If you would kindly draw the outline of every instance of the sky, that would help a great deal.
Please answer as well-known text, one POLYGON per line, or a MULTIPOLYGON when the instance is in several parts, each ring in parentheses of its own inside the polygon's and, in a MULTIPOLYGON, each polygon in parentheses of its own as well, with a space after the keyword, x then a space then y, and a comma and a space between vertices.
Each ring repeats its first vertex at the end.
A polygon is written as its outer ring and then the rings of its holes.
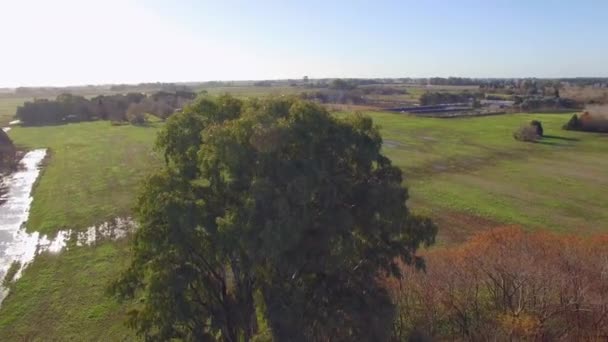
POLYGON ((608 77, 608 0, 450 0, 352 1, 310 0, 302 1, 158 0, 0 0, 0 87, 33 86, 57 86, 91 84, 303 78, 364 77, 591 77, 608 77))

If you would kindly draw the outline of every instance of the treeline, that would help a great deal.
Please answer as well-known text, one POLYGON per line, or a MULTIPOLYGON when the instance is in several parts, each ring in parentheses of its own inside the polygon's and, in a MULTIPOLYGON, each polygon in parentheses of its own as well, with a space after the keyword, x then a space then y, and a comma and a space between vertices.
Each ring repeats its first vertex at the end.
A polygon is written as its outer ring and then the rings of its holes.
POLYGON ((307 100, 325 104, 329 103, 336 104, 350 104, 359 105, 366 104, 368 101, 363 97, 363 92, 357 89, 346 90, 332 89, 326 89, 318 91, 310 92, 305 92, 300 95, 300 99, 307 100))
POLYGON ((526 340, 531 341, 580 340, 603 340, 608 334, 608 282, 605 262, 608 258, 608 236, 596 236, 592 238, 581 238, 571 235, 560 235, 544 232, 528 233, 516 228, 504 228, 479 234, 464 245, 432 251, 426 257, 426 272, 420 272, 410 267, 403 267, 404 279, 389 279, 386 284, 398 306, 394 332, 394 340, 452 340, 489 341, 526 340))
POLYGON ((39 99, 30 102, 26 102, 21 106, 17 108, 16 116, 23 124, 32 126, 60 124, 68 122, 74 122, 100 120, 108 120, 117 122, 128 121, 135 123, 142 123, 145 119, 144 113, 154 114, 163 119, 196 97, 195 93, 184 91, 171 92, 158 92, 149 96, 139 93, 132 93, 112 95, 102 95, 89 99, 82 96, 67 94, 58 95, 55 100, 39 99))
POLYGON ((429 84, 434 85, 441 85, 464 86, 474 86, 479 85, 483 82, 481 80, 471 79, 472 78, 452 77, 444 78, 438 77, 429 78, 429 84))
POLYGON ((170 83, 154 82, 152 83, 126 84, 122 84, 114 85, 110 86, 110 91, 123 92, 151 92, 155 91, 168 92, 191 92, 191 89, 187 86, 182 84, 170 83))
POLYGON ((441 92, 426 92, 420 96, 419 101, 421 105, 437 105, 441 104, 464 103, 471 102, 475 103, 476 99, 480 99, 484 97, 483 93, 460 92, 461 93, 441 92))
POLYGON ((525 111, 550 110, 578 109, 582 108, 582 104, 574 100, 565 98, 558 97, 544 96, 515 96, 514 98, 515 104, 520 110, 525 111))
POLYGON ((14 91, 15 95, 26 97, 48 97, 57 96, 65 93, 78 94, 84 94, 101 93, 108 90, 107 86, 86 85, 88 86, 59 87, 17 87, 14 91))

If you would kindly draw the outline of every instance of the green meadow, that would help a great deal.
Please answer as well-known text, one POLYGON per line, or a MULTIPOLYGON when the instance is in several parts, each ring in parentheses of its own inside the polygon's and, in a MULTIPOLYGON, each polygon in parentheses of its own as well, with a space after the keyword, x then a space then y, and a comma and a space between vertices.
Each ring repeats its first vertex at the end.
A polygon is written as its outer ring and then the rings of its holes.
POLYGON ((11 97, 9 98, 0 98, 0 127, 6 126, 11 121, 15 120, 14 118, 16 111, 17 107, 22 105, 26 101, 31 100, 31 98, 11 97))
POLYGON ((42 173, 33 190, 34 197, 27 226, 28 231, 38 231, 46 234, 65 229, 85 229, 91 225, 100 223, 117 216, 126 216, 130 213, 139 183, 159 162, 159 158, 152 149, 159 123, 154 123, 143 127, 127 125, 113 127, 107 120, 83 123, 54 126, 32 127, 15 127, 8 133, 15 144, 23 149, 48 148, 48 153, 42 173))
POLYGON ((127 317, 128 306, 117 303, 114 299, 106 295, 107 282, 114 278, 127 263, 129 250, 126 241, 119 242, 105 243, 95 247, 79 247, 57 254, 41 254, 24 272, 21 278, 11 286, 11 291, 2 304, 0 311, 0 341, 135 341, 135 335, 125 324, 127 317))
MULTIPOLYGON (((520 225, 527 229, 543 229, 584 234, 606 232, 608 219, 608 135, 563 131, 560 126, 569 119, 569 114, 518 114, 456 119, 423 118, 394 113, 368 112, 380 128, 384 139, 384 152, 403 170, 410 195, 409 205, 414 211, 430 215, 440 226, 439 244, 459 242, 473 232, 503 225, 520 225), (542 121, 547 136, 538 143, 517 142, 512 136, 514 130, 534 119, 542 121)), ((33 191, 34 199, 26 229, 50 234, 65 228, 82 229, 116 216, 130 215, 142 179, 161 163, 161 157, 153 151, 153 143, 161 123, 156 122, 147 127, 116 126, 101 121, 56 126, 15 128, 8 134, 22 149, 49 148, 49 154, 42 173, 33 191)), ((78 247, 55 255, 47 254, 38 257, 25 271, 22 278, 15 282, 0 310, 0 340, 134 340, 133 334, 124 324, 128 306, 118 304, 104 294, 107 283, 118 275, 128 257, 127 241, 103 243, 93 247, 78 247)), ((343 116, 351 113, 336 113, 343 116)))
POLYGON ((453 214, 475 216, 486 222, 520 225, 527 229, 548 229, 563 232, 589 233, 606 231, 608 194, 608 136, 600 134, 565 131, 560 128, 572 114, 517 114, 470 118, 448 119, 423 118, 387 113, 368 113, 380 127, 385 143, 385 151, 395 164, 404 170, 411 197, 411 206, 429 214, 442 223, 446 234, 450 233, 449 216, 453 214), (546 135, 539 143, 526 143, 515 140, 512 136, 513 131, 532 120, 541 120, 546 135))

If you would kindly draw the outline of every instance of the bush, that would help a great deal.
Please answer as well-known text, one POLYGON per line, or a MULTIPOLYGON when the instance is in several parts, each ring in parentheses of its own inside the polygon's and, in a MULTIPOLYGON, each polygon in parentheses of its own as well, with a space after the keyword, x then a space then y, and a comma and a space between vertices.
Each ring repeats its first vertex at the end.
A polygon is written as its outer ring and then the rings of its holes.
POLYGON ((148 105, 144 102, 139 103, 134 103, 130 105, 126 113, 126 118, 131 124, 136 125, 142 125, 147 122, 146 115, 148 111, 148 105))
POLYGON ((535 128, 538 136, 542 137, 544 133, 543 127, 541 122, 537 120, 532 120, 530 124, 535 128))
POLYGON ((492 340, 496 341, 517 340, 594 340, 599 336, 608 336, 608 279, 605 275, 606 269, 605 261, 608 257, 608 235, 580 238, 573 235, 553 234, 545 232, 527 233, 518 228, 506 227, 477 235, 463 245, 435 250, 425 255, 427 272, 421 272, 409 267, 402 267, 404 279, 387 279, 385 283, 398 308, 393 337, 397 340, 406 340, 414 334, 427 337, 431 340, 492 340))
POLYGON ((563 129, 568 130, 573 130, 593 132, 608 132, 608 106, 588 106, 589 110, 585 112, 579 116, 575 114, 573 116, 563 127, 563 129))
POLYGON ((540 138, 541 137, 538 133, 537 127, 530 124, 531 125, 526 125, 521 127, 516 131, 512 134, 516 140, 527 142, 537 142, 540 138))
POLYGON ((0 173, 6 172, 12 170, 16 165, 17 160, 16 159, 16 149, 13 143, 9 137, 4 131, 0 129, 0 173))
POLYGON ((571 118, 562 128, 566 130, 580 130, 581 128, 581 124, 579 120, 578 119, 578 115, 576 114, 574 114, 571 118))

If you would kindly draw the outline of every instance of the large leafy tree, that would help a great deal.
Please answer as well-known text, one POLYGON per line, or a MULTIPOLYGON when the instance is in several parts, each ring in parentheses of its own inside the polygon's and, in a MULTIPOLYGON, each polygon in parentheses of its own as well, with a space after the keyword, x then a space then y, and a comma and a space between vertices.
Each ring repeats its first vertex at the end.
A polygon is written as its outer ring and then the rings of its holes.
POLYGON ((259 319, 263 319, 277 340, 383 340, 390 332, 393 308, 387 293, 377 282, 379 271, 399 277, 398 260, 422 266, 422 260, 414 254, 419 245, 432 243, 437 230, 430 221, 412 216, 406 207, 407 191, 402 185, 402 174, 381 152, 382 139, 370 118, 358 115, 338 119, 318 105, 294 99, 280 98, 242 102, 227 95, 216 99, 200 98, 182 112, 171 117, 158 139, 158 147, 165 155, 165 166, 147 181, 138 203, 138 217, 141 225, 134 238, 134 256, 130 267, 112 287, 119 297, 140 299, 140 305, 133 313, 131 324, 151 341, 178 338, 189 340, 250 340, 258 331, 259 319))

